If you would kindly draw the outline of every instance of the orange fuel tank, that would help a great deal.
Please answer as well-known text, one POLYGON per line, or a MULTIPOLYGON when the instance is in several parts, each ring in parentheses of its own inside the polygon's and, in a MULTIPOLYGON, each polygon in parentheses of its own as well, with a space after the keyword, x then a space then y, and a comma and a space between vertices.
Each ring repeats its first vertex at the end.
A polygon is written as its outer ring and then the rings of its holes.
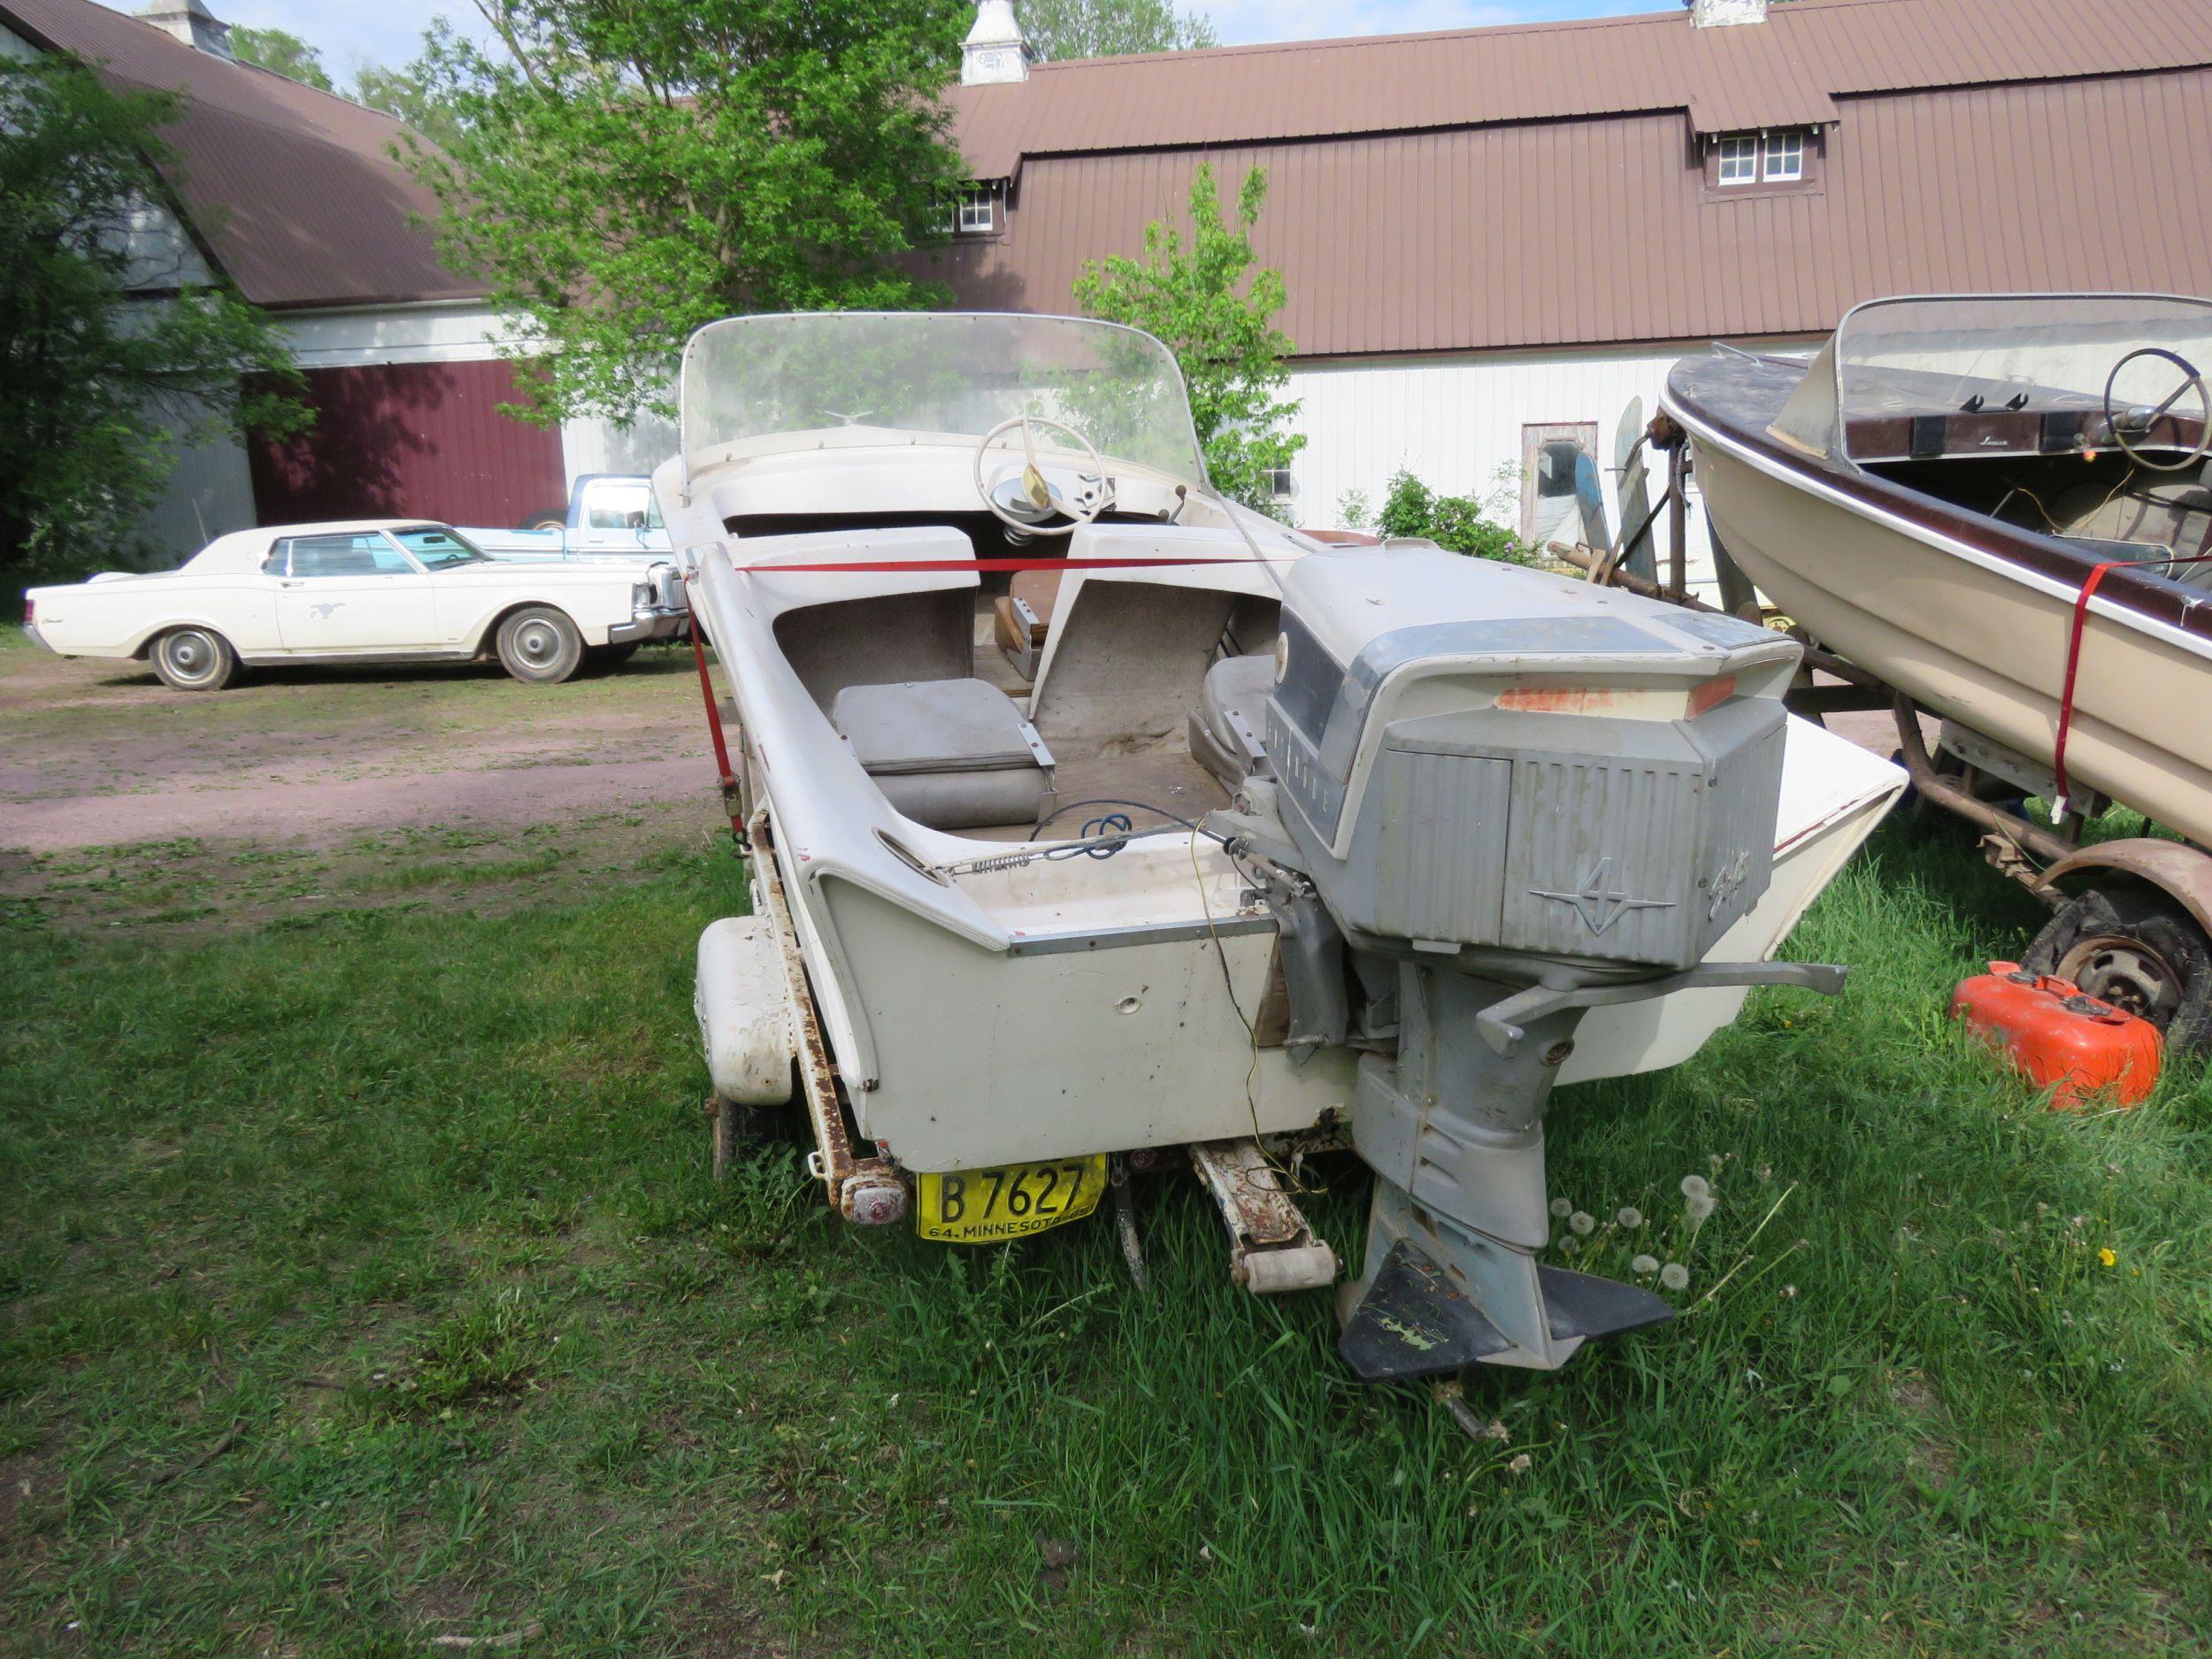
POLYGON ((2115 1103, 2131 1108, 2147 1096, 2158 1078, 2162 1046, 2158 1029, 2149 1022, 2084 994, 2066 979, 2028 972, 2014 963, 1993 962, 1988 973, 1968 978, 1955 989, 1951 1012, 2005 1052, 2034 1083, 2052 1088, 2053 1110, 2076 1110, 2099 1091, 2108 1090, 2115 1103))

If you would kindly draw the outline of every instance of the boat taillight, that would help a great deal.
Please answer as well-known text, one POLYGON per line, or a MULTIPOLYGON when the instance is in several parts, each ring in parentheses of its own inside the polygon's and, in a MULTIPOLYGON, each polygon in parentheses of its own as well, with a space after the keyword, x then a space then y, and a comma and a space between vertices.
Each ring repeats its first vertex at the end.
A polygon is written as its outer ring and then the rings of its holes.
POLYGON ((1514 712, 1606 716, 1651 719, 1696 718, 1733 696, 1740 688, 1736 676, 1725 673, 1692 685, 1661 688, 1650 687, 1571 687, 1538 684, 1510 687, 1497 694, 1497 708, 1514 712))
POLYGON ((1732 674, 1724 674, 1692 688, 1687 699, 1687 716, 1694 719, 1732 697, 1738 688, 1737 678, 1732 674))

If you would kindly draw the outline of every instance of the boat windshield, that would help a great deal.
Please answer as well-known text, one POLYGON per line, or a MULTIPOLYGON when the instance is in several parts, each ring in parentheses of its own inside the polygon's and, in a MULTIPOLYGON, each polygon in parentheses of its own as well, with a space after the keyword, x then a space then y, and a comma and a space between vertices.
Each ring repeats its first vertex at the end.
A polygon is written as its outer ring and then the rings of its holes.
POLYGON ((2108 394, 2115 411, 2160 408, 2181 390, 2187 417, 2201 414, 2178 357, 2193 369, 2212 373, 2212 301, 2153 295, 2087 294, 1897 298, 1861 304, 1847 314, 1775 427, 1780 434, 1816 449, 1869 459, 1866 435, 1885 453, 1895 441, 1889 429, 1898 418, 2004 410, 2039 414, 2101 411, 2108 394))
MULTIPOLYGON (((694 335, 686 349, 680 399, 684 457, 690 470, 740 456, 824 446, 824 432, 849 431, 851 442, 972 442, 1008 418, 1029 413, 1063 423, 1088 440, 1102 457, 1146 467, 1202 488, 1207 483, 1182 379, 1171 353, 1151 335, 1116 325, 1079 319, 1003 314, 825 312, 737 318, 710 325, 694 335), (806 434, 803 445, 778 441, 806 434)), ((1066 439, 1039 427, 1039 444, 1065 449, 1066 439)))

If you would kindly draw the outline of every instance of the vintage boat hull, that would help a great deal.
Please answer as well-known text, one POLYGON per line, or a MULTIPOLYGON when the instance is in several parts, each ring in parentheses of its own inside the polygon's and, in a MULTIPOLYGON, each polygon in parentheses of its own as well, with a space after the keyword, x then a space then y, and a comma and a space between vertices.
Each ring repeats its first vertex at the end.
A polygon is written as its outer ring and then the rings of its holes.
MULTIPOLYGON (((1993 524, 1972 538, 1918 520, 1901 504, 1856 491, 1840 470, 1790 456, 1769 436, 1732 430, 1684 398, 1671 396, 1668 411, 1690 434, 1696 475, 1714 532, 1753 583, 1826 648, 1873 672, 1924 706, 2047 767, 2054 759, 2077 598, 2098 560, 2086 553, 2051 555, 2054 538, 2019 536, 2042 556, 2032 562, 2008 545, 2007 526, 1993 524)), ((2090 601, 2084 620, 2066 754, 2069 776, 2200 841, 2212 840, 2212 725, 2201 714, 2212 639, 2101 595, 2090 601)))
MULTIPOLYGON (((1276 1040, 1256 1048, 1244 1022, 1264 1001, 1278 938, 1274 922, 1256 907, 1237 908, 1237 887, 1203 849, 1213 920, 1122 919, 1044 887, 1027 897, 1035 926, 995 947, 946 927, 890 896, 825 874, 815 849, 837 839, 836 808, 807 778, 780 788, 772 761, 764 804, 819 1023, 863 1137, 911 1171, 953 1170, 1309 1130, 1342 1116, 1354 1091, 1356 1055, 1325 1047, 1300 1063, 1276 1040)), ((1789 720, 1773 874, 1764 896, 1715 944, 1713 961, 1772 960, 1806 910, 1881 820, 1905 785, 1901 770, 1807 721, 1789 720)), ((1699 988, 1587 1013, 1557 1080, 1565 1086, 1663 1069, 1686 1062, 1741 1011, 1746 989, 1699 988)), ((699 619, 718 649, 743 637, 742 602, 718 553, 706 562, 699 619)), ((1120 854, 1134 866, 1148 858, 1187 882, 1194 859, 1179 841, 1120 854)), ((1079 865, 1033 866, 1018 879, 1043 881, 1079 865)))

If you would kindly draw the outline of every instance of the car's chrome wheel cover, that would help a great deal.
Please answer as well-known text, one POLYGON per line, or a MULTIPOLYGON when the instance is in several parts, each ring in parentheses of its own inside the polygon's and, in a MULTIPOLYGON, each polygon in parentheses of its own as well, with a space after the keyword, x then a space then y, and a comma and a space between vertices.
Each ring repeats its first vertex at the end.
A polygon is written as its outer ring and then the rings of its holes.
POLYGON ((532 669, 544 669, 555 664, 562 655, 562 641, 559 630, 549 622, 533 618, 518 627, 513 637, 513 647, 518 659, 532 669))
POLYGON ((215 668, 216 654, 212 641, 204 634, 195 630, 173 634, 164 641, 161 649, 164 664, 180 680, 195 680, 206 678, 215 668))

